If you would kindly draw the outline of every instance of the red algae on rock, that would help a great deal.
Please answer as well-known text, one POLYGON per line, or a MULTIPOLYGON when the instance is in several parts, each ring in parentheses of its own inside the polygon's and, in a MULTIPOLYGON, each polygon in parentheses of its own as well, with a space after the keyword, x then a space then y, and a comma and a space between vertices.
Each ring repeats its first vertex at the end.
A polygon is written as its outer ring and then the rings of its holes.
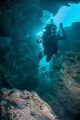
POLYGON ((1 92, 2 98, 2 99, 0 103, 1 107, 1 119, 7 120, 11 119, 9 120, 58 120, 57 117, 52 110, 49 105, 42 100, 41 99, 38 95, 34 92, 31 93, 25 90, 21 91, 17 89, 15 89, 9 90, 5 88, 6 89, 2 89, 2 94, 1 92))

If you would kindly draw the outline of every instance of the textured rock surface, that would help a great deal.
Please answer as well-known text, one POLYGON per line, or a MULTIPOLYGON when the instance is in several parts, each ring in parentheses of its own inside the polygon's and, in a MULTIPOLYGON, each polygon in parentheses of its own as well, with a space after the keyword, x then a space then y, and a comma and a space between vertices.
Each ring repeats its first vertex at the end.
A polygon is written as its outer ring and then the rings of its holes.
POLYGON ((26 31, 29 27, 30 24, 35 21, 36 15, 36 14, 39 10, 39 6, 37 4, 36 5, 34 1, 34 3, 29 1, 23 1, 19 2, 19 1, 15 3, 15 1, 14 1, 7 3, 1 13, 1 21, 0 19, 1 23, 1 25, 3 32, 2 30, 2 34, 10 36, 13 38, 16 38, 13 40, 18 39, 16 40, 24 38, 23 36, 25 36, 27 34, 26 31))
POLYGON ((1 119, 4 120, 15 120, 13 119, 18 120, 59 120, 56 117, 56 116, 52 110, 51 109, 49 105, 42 100, 40 98, 35 92, 31 93, 27 91, 26 90, 22 91, 15 89, 10 90, 5 88, 3 89, 2 90, 2 101, 0 102, 1 108, 1 119))
POLYGON ((9 50, 11 46, 11 44, 12 38, 8 37, 0 37, 0 55, 1 57, 6 54, 9 50))
POLYGON ((80 111, 80 53, 78 52, 67 52, 65 56, 62 57, 63 60, 64 58, 64 63, 62 65, 62 69, 60 71, 59 78, 62 82, 62 83, 61 87, 62 85, 65 87, 62 87, 61 93, 58 93, 59 98, 60 96, 60 101, 62 101, 66 104, 64 106, 69 110, 73 112, 74 113, 78 113, 79 115, 80 111))
MULTIPOLYGON (((0 89, 5 88, 3 87, 10 88, 15 88, 24 90, 25 89, 31 91, 36 90, 40 95, 43 99, 45 101, 50 105, 55 113, 59 116, 60 120, 79 120, 74 118, 76 118, 77 117, 71 118, 69 117, 74 116, 80 114, 80 36, 80 26, 79 28, 80 23, 73 23, 71 27, 65 29, 67 33, 68 39, 64 41, 60 41, 59 44, 59 48, 60 52, 57 59, 52 61, 50 72, 48 71, 44 72, 45 68, 43 66, 43 72, 41 75, 38 70, 39 66, 39 62, 38 55, 39 50, 38 46, 36 42, 36 37, 34 37, 40 26, 40 22, 38 21, 42 14, 38 13, 39 9, 41 13, 43 9, 46 9, 52 12, 53 8, 55 13, 61 5, 68 5, 65 1, 60 4, 57 3, 57 5, 53 4, 49 1, 54 1, 52 0, 46 0, 46 2, 42 0, 3 0, 3 4, 2 8, 0 3, 0 30, 1 28, 0 35, 1 33, 0 42, 0 89), (29 36, 29 34, 33 35, 34 36, 29 36), (39 18, 37 17, 37 13, 39 16, 39 18), (4 36, 4 35, 8 35, 9 36, 4 36)), ((23 115, 22 111, 23 112, 25 113, 25 104, 24 107, 22 102, 23 100, 26 105, 25 98, 15 95, 15 91, 16 92, 23 94, 23 91, 10 90, 10 92, 6 95, 5 96, 7 90, 3 90, 2 95, 4 99, 2 102, 2 109, 3 109, 5 113, 7 109, 8 114, 6 113, 9 117, 7 119, 11 117, 8 115, 12 114, 16 115, 15 111, 23 115), (19 104, 19 99, 15 99, 15 103, 14 101, 13 103, 15 96, 21 100, 19 104), (18 106, 16 109, 16 102, 18 106), (24 109, 19 108, 20 106, 24 109), (9 106, 9 111, 8 109, 9 106)), ((29 110, 31 110, 27 103, 26 109, 28 110, 26 114, 30 117, 33 117, 29 119, 32 120, 36 120, 35 116, 37 116, 37 119, 42 120, 50 120, 49 117, 49 113, 47 117, 42 113, 46 112, 41 110, 43 108, 37 107, 33 107, 32 112, 29 110), (34 112, 39 110, 37 109, 39 108, 41 115, 40 117, 39 111, 37 114, 34 112), (44 119, 41 118, 43 115, 44 119)), ((37 99, 35 104, 33 101, 33 98, 28 99, 26 100, 31 100, 31 105, 34 105, 33 106, 37 104, 37 99)), ((32 95, 33 94, 28 92, 31 97, 32 95)), ((47 109, 47 111, 49 112, 50 109, 47 109)), ((55 4, 56 2, 59 0, 56 0, 55 4)), ((34 95, 35 97, 35 93, 33 93, 34 95)), ((5 117, 2 119, 6 119, 5 117)), ((41 98, 40 101, 42 101, 41 98)))
MULTIPOLYGON (((71 113, 72 114, 76 115, 76 116, 80 114, 80 38, 78 34, 80 32, 76 32, 75 29, 76 31, 75 26, 77 28, 79 26, 76 26, 78 23, 75 23, 75 25, 74 29, 73 27, 66 28, 66 30, 68 38, 66 41, 59 41, 62 42, 58 45, 62 45, 60 47, 60 52, 56 62, 55 64, 53 60, 51 65, 52 71, 50 71, 50 75, 52 83, 53 89, 53 93, 60 104, 62 104, 62 105, 64 109, 64 112, 66 109, 66 111, 71 113)), ((74 118, 74 120, 76 120, 79 118, 74 118)))
MULTIPOLYGON (((80 54, 79 50, 80 48, 78 47, 76 48, 75 46, 73 50, 75 50, 73 51, 68 51, 61 57, 60 61, 56 61, 59 63, 55 64, 54 69, 54 75, 53 72, 50 72, 51 76, 52 76, 51 79, 53 86, 53 92, 57 98, 63 106, 65 109, 66 110, 70 111, 71 113, 78 114, 80 113, 80 54), (62 68, 61 66, 62 63, 62 68), (78 49, 78 53, 77 51, 78 49), (76 53, 75 51, 76 50, 76 53)), ((75 45, 76 47, 76 45, 78 43, 74 42, 77 43, 72 45, 75 45)))
MULTIPOLYGON (((36 46, 35 42, 31 41, 31 39, 27 40, 28 42, 25 41, 15 45, 11 45, 10 43, 10 46, 8 44, 7 47, 9 46, 10 48, 7 48, 7 51, 5 46, 5 50, 4 47, 5 45, 6 47, 6 45, 4 41, 3 40, 5 39, 2 39, 3 43, 3 49, 0 49, 4 51, 4 55, 2 51, 1 52, 2 55, 0 59, 0 75, 1 77, 0 82, 0 86, 7 87, 7 88, 9 87, 5 84, 4 86, 4 79, 9 83, 13 86, 19 89, 29 89, 27 90, 33 89, 37 86, 38 82, 37 78, 38 68, 38 61, 39 61, 37 56, 38 56, 36 51, 38 50, 36 46), (2 75, 3 73, 4 75, 2 75), (2 77, 4 76, 4 78, 2 77)), ((10 39, 6 37, 7 43, 10 39)), ((34 40, 33 38, 32 40, 34 40)))

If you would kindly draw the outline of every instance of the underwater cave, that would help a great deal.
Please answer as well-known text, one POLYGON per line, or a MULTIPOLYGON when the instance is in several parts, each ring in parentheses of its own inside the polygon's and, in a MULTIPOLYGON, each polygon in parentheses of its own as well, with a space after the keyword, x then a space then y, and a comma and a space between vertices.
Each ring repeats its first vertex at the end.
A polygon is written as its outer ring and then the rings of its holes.
POLYGON ((80 0, 1 0, 0 3, 0 102, 1 116, 1 120, 80 120, 80 0))

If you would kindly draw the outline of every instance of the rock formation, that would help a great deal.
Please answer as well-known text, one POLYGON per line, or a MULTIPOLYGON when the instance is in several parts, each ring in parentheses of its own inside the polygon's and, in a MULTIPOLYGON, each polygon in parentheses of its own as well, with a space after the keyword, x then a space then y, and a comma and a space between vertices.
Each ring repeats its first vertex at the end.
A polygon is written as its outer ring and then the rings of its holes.
MULTIPOLYGON (((0 3, 0 90, 3 88, 8 88, 2 90, 1 98, 2 100, 1 104, 1 108, 2 120, 9 120, 7 119, 15 120, 20 117, 20 119, 29 120, 58 120, 55 116, 56 113, 59 117, 60 119, 61 120, 77 120, 77 115, 80 116, 80 61, 80 22, 76 22, 71 24, 73 25, 65 29, 68 37, 67 40, 59 42, 59 55, 58 55, 56 60, 53 58, 50 64, 50 71, 44 70, 47 68, 43 67, 42 70, 43 71, 40 75, 39 70, 39 62, 38 55, 40 48, 36 42, 36 38, 37 40, 36 34, 38 30, 41 30, 41 26, 42 24, 39 19, 42 17, 42 12, 43 10, 47 10, 52 13, 52 12, 54 8, 54 15, 56 14, 60 7, 64 5, 69 6, 67 2, 74 2, 71 0, 67 0, 63 2, 58 2, 61 0, 55 0, 57 1, 51 0, 1 0, 0 3), (33 93, 27 92, 30 91, 36 91, 42 97, 43 101, 41 100, 37 94, 33 92, 33 93), (48 103, 52 108, 52 109, 47 105, 44 101, 48 103), (12 88, 17 88, 15 89, 9 90, 12 88), (52 110, 55 112, 55 114, 53 113, 52 110)), ((75 4, 79 0, 74 0, 75 4)))
POLYGON ((15 120, 13 119, 18 120, 58 120, 57 117, 51 109, 49 105, 42 100, 40 98, 35 92, 31 93, 25 90, 21 91, 17 89, 8 89, 4 88, 3 90, 2 88, 2 93, 0 94, 2 94, 1 98, 2 96, 2 101, 0 102, 1 110, 1 119, 7 120, 11 119, 9 120, 15 120))
POLYGON ((71 113, 76 115, 76 116, 80 114, 80 46, 79 48, 80 44, 80 37, 78 36, 80 31, 76 32, 77 27, 79 30, 78 26, 79 28, 79 23, 72 23, 74 24, 75 24, 75 26, 73 30, 73 26, 66 30, 68 38, 67 40, 68 41, 63 41, 62 45, 64 44, 64 48, 63 46, 60 50, 62 49, 63 50, 62 54, 60 51, 60 54, 58 58, 57 57, 57 62, 52 64, 51 65, 51 69, 52 67, 54 71, 52 71, 50 72, 52 84, 53 84, 53 93, 57 98, 58 101, 62 104, 64 109, 71 113), (68 43, 66 45, 65 42, 66 42, 68 43))

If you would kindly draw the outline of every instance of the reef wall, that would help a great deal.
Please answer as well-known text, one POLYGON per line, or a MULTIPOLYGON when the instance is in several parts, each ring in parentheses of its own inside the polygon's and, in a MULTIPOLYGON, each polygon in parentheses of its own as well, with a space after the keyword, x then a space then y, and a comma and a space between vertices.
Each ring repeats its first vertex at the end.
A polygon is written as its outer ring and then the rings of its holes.
MULTIPOLYGON (((66 31, 68 38, 66 41, 62 41, 64 42, 61 44, 65 46, 60 49, 64 50, 63 52, 59 51, 61 52, 59 53, 64 55, 60 55, 55 64, 52 61, 51 68, 55 69, 54 70, 53 72, 53 69, 50 73, 52 83, 53 87, 53 93, 57 98, 58 101, 62 104, 63 108, 71 113, 76 114, 76 115, 80 114, 80 41, 79 30, 77 33, 75 27, 73 30, 73 27, 70 27, 66 29, 66 31), (67 44, 63 43, 66 42, 67 42, 67 44)), ((75 24, 77 27, 78 30, 80 28, 79 26, 80 24, 79 23, 72 23, 75 24), (78 24, 78 27, 77 25, 78 24)))
MULTIPOLYGON (((9 105, 9 109, 15 110, 17 111, 17 108, 13 107, 15 103, 15 102, 19 102, 17 99, 13 103, 14 100, 10 98, 12 97, 11 96, 20 98, 20 102, 25 101, 23 97, 24 96, 21 96, 15 95, 15 91, 19 93, 19 95, 25 93, 22 91, 23 92, 19 91, 22 90, 36 91, 41 96, 43 100, 47 102, 59 117, 62 120, 77 120, 77 115, 80 116, 80 27, 80 23, 73 23, 71 27, 65 28, 67 35, 67 40, 63 41, 59 41, 59 54, 55 62, 53 58, 50 64, 50 71, 43 72, 41 75, 39 72, 39 63, 38 54, 40 49, 36 42, 36 38, 34 35, 34 28, 38 28, 36 27, 41 24, 39 20, 41 13, 45 4, 45 1, 43 5, 41 1, 40 2, 39 4, 39 0, 13 0, 7 0, 7 2, 1 7, 0 5, 0 59, 0 90, 2 90, 2 96, 4 100, 1 104, 2 104, 2 110, 6 113, 5 109, 6 107, 8 113, 10 112, 6 106, 9 105), (1 89, 6 87, 7 89, 14 88, 21 89, 19 90, 9 90, 9 94, 8 92, 6 97, 5 92, 6 91, 1 89), (7 101, 11 99, 12 101, 7 101), (10 105, 11 103, 11 107, 10 109, 10 105)), ((46 110, 42 111, 40 111, 41 115, 38 111, 38 117, 35 112, 31 112, 30 106, 26 109, 23 107, 23 110, 17 112, 22 112, 28 109, 27 115, 32 115, 28 118, 36 120, 35 116, 42 120, 51 120, 47 114, 45 117, 45 115, 48 110, 48 114, 49 116, 51 114, 48 108, 49 107, 46 107, 47 111, 46 110), (45 112, 45 114, 42 113, 45 112)), ((40 110, 40 105, 38 109, 36 108, 38 105, 35 107, 31 106, 34 107, 34 111, 37 110, 40 110)), ((27 91, 25 92, 30 94, 26 98, 31 96, 33 94, 27 91)), ((32 105, 37 105, 33 103, 33 98, 30 99, 32 99, 31 104, 32 105)), ((47 9, 51 11, 52 11, 52 7, 47 9)), ((62 5, 65 3, 61 3, 58 8, 62 5)), ((6 114, 5 115, 1 115, 5 117, 4 119, 6 119, 6 114)), ((55 15, 56 13, 58 9, 56 9, 55 11, 55 15)), ((49 0, 47 0, 47 3, 49 3, 49 0)), ((57 118, 52 118, 52 120, 53 120, 57 118)), ((11 115, 14 113, 10 113, 11 115)), ((16 114, 15 112, 14 115, 16 114)), ((22 105, 23 106, 23 102, 22 105)))

